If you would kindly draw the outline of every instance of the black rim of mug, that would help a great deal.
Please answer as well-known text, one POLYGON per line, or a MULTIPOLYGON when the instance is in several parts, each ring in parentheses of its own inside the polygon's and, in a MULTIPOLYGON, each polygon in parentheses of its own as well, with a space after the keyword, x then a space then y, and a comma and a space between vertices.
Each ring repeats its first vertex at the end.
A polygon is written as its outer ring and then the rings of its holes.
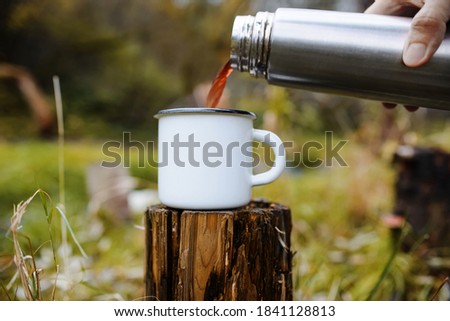
POLYGON ((163 116, 177 114, 208 114, 215 113, 235 115, 244 116, 253 119, 257 118, 255 113, 243 110, 232 109, 214 108, 209 108, 187 107, 181 108, 163 109, 153 116, 158 119, 163 116))

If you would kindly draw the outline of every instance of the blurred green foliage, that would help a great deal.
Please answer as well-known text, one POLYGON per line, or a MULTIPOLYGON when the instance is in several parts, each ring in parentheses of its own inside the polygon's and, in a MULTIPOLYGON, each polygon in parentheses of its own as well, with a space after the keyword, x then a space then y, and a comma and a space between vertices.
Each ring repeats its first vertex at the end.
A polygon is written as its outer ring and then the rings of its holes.
MULTIPOLYGON (((69 286, 59 281, 56 299, 136 299, 142 296, 144 233, 131 225, 142 225, 142 215, 133 217, 133 222, 117 224, 104 212, 90 217, 87 211, 89 201, 86 189, 86 167, 102 160, 100 137, 122 141, 122 131, 131 131, 133 139, 155 139, 156 122, 152 117, 156 111, 182 101, 182 97, 190 95, 197 84, 210 81, 228 58, 231 27, 234 16, 284 5, 307 3, 332 10, 333 1, 151 0, 77 0, 1 0, 0 5, 0 62, 21 65, 31 72, 51 103, 53 99, 52 76, 56 74, 61 80, 67 141, 65 146, 66 214, 89 257, 82 260, 75 248, 71 248, 69 267, 61 266, 72 274, 69 286)), ((294 221, 292 248, 297 252, 293 269, 296 299, 365 299, 380 277, 392 250, 388 229, 381 221, 382 214, 392 209, 394 179, 390 161, 397 144, 413 144, 450 149, 448 113, 422 109, 412 114, 402 109, 385 110, 377 103, 270 86, 263 80, 251 79, 248 75, 233 73, 229 80, 230 106, 257 112, 255 127, 273 130, 284 140, 294 143, 287 156, 292 157, 307 141, 323 142, 325 131, 333 131, 336 140, 345 139, 350 142, 343 150, 348 168, 335 167, 307 169, 302 155, 298 156, 301 164, 272 184, 254 189, 254 197, 262 196, 291 207, 294 221)), ((0 284, 7 287, 16 270, 12 262, 12 244, 8 228, 13 206, 42 188, 58 203, 58 148, 55 143, 22 139, 34 136, 35 130, 25 102, 14 82, 0 78, 0 284)), ((429 299, 442 280, 429 275, 429 267, 414 253, 402 253, 396 257, 385 280, 375 294, 374 299, 429 299)), ((34 200, 23 220, 23 243, 29 239, 39 267, 43 269, 44 297, 48 299, 56 276, 48 248, 48 226, 39 200, 34 200)), ((139 187, 156 188, 156 168, 138 168, 135 157, 130 171, 133 177, 141 178, 139 187)), ((7 299, 7 293, 21 297, 17 281, 6 291, 0 290, 0 299, 7 299)), ((55 218, 56 249, 62 249, 58 222, 55 218)), ((323 151, 314 151, 313 157, 323 157, 323 151)), ((351 1, 334 1, 343 5, 351 1)))
MULTIPOLYGON (((392 209, 394 172, 390 165, 390 144, 383 144, 381 157, 374 155, 366 143, 350 136, 350 142, 342 154, 349 166, 305 170, 295 174, 288 172, 272 184, 255 188, 252 196, 265 198, 290 206, 293 215, 292 248, 295 253, 293 266, 294 296, 295 300, 365 300, 378 281, 390 258, 393 248, 388 228, 380 217, 392 209)), ((63 247, 59 218, 55 214, 52 223, 48 225, 40 198, 35 199, 28 208, 21 223, 21 243, 26 255, 33 256, 40 271, 42 297, 49 300, 56 282, 56 300, 86 300, 139 299, 143 297, 144 255, 144 231, 138 228, 143 225, 143 214, 138 212, 130 221, 116 222, 108 212, 86 213, 87 199, 84 178, 86 166, 103 160, 100 143, 67 143, 65 150, 66 193, 67 197, 66 214, 75 234, 88 256, 83 259, 70 237, 68 244, 63 247), (49 242, 49 228, 53 231, 59 275, 56 273, 49 242), (67 250, 68 258, 64 260, 63 249, 67 250)), ((7 231, 12 211, 12 204, 29 198, 39 186, 49 192, 54 207, 58 202, 57 149, 54 144, 35 142, 26 144, 0 143, 0 153, 6 157, 1 162, 0 185, 9 187, 9 194, 1 195, 0 236, 0 283, 3 287, 12 284, 7 290, 0 288, 0 300, 13 299, 23 299, 19 280, 12 281, 16 270, 12 260, 13 250, 11 235, 7 231)), ((417 252, 397 253, 373 298, 379 300, 405 299, 412 300, 429 300, 443 281, 441 277, 431 275, 430 268, 417 252)), ((155 187, 155 168, 137 168, 137 157, 133 154, 132 176, 144 178, 142 187, 155 187)), ((446 299, 446 290, 438 297, 446 299)))
MULTIPOLYGON (((199 84, 210 82, 229 56, 230 38, 233 21, 236 15, 253 14, 258 10, 273 10, 279 6, 302 7, 361 11, 369 2, 362 0, 343 1, 283 0, 276 1, 262 0, 139 0, 127 1, 119 0, 79 1, 61 0, 2 0, 0 4, 0 62, 21 66, 29 70, 45 93, 48 103, 53 106, 53 94, 52 75, 60 76, 66 124, 66 132, 69 137, 111 137, 125 130, 134 132, 141 137, 155 137, 157 123, 152 117, 158 110, 176 105, 184 104, 199 84)), ((344 134, 361 127, 364 122, 380 114, 379 107, 374 111, 365 108, 366 104, 358 100, 267 86, 266 81, 251 79, 250 75, 234 73, 231 77, 229 86, 229 106, 256 111, 259 117, 257 125, 263 124, 263 119, 275 116, 278 128, 286 139, 304 137, 328 130, 334 130, 344 134)), ((33 136, 36 132, 25 101, 14 81, 0 77, 0 138, 11 139, 33 136)))
MULTIPOLYGON (((171 1, 145 0, 123 1, 119 0, 97 1, 82 0, 78 1, 62 0, 3 0, 0 4, 0 62, 23 66, 30 71, 51 101, 53 91, 51 79, 54 74, 60 76, 66 112, 94 122, 98 120, 125 128, 141 128, 146 126, 155 112, 168 106, 180 97, 190 94, 196 84, 212 79, 218 69, 227 59, 232 20, 239 10, 245 10, 245 2, 235 0, 215 2, 211 1, 171 1)), ((0 79, 0 115, 15 116, 24 114, 27 108, 18 90, 13 83, 0 79)))

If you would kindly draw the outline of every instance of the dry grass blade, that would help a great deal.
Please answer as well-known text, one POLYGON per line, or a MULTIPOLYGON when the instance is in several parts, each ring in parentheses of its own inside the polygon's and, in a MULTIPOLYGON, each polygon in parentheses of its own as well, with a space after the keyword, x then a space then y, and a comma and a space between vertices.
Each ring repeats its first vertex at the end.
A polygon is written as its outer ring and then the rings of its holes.
POLYGON ((74 242, 78 248, 83 257, 86 258, 88 257, 86 253, 83 249, 81 245, 77 239, 64 213, 59 207, 55 207, 55 208, 60 215, 62 219, 65 224, 65 226, 68 230, 74 242))
POLYGON ((27 262, 29 260, 29 256, 25 256, 23 252, 18 238, 20 233, 21 223, 23 216, 25 213, 28 206, 34 198, 41 190, 38 190, 27 200, 24 202, 20 202, 14 209, 14 213, 11 219, 11 225, 10 230, 13 238, 14 250, 14 262, 17 268, 18 273, 20 277, 26 299, 29 300, 36 300, 37 298, 35 289, 39 288, 39 279, 35 277, 39 274, 34 268, 29 269, 27 262), (34 279, 38 283, 34 285, 34 279))
POLYGON ((9 294, 7 289, 4 287, 3 283, 0 282, 0 286, 6 295, 9 301, 12 301, 12 299, 9 294))
POLYGON ((24 202, 20 202, 14 209, 13 215, 11 219, 11 225, 9 231, 12 235, 14 247, 14 252, 13 261, 17 268, 16 275, 7 287, 8 290, 16 280, 19 276, 26 300, 41 300, 40 274, 41 270, 37 268, 34 258, 40 250, 45 244, 49 243, 53 254, 53 258, 56 270, 56 278, 50 299, 54 300, 56 291, 56 283, 60 270, 57 262, 53 239, 53 235, 51 230, 52 218, 52 213, 54 209, 60 216, 62 221, 69 232, 73 240, 83 257, 87 258, 87 255, 80 244, 75 235, 63 211, 59 207, 51 208, 47 207, 47 200, 51 200, 48 194, 39 189, 28 199, 24 202), (50 239, 39 246, 36 250, 32 250, 31 240, 19 232, 22 227, 22 220, 27 208, 36 196, 40 195, 46 216, 49 229, 49 235, 50 239), (30 251, 31 255, 25 255, 19 241, 19 237, 26 238, 29 244, 30 251))
POLYGON ((450 281, 449 277, 446 277, 437 290, 431 298, 430 300, 433 301, 437 298, 439 294, 442 289, 446 284, 450 285, 450 281))

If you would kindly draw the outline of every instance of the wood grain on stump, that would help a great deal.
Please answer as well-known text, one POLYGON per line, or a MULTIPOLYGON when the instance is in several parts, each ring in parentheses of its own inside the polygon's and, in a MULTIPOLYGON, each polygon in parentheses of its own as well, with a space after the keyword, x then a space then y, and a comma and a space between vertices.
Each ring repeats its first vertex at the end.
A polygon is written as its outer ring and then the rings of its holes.
POLYGON ((173 209, 160 205, 149 208, 146 214, 146 272, 145 277, 146 297, 150 300, 292 300, 292 254, 290 250, 291 216, 290 209, 282 205, 260 201, 253 201, 247 206, 238 209, 219 211, 197 211, 173 209))

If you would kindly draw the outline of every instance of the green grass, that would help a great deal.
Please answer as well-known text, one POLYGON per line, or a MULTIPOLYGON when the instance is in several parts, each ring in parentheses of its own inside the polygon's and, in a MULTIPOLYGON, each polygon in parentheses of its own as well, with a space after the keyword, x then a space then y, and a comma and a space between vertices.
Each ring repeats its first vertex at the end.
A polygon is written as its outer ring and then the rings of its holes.
MULTIPOLYGON (((429 276, 428 267, 413 253, 393 253, 394 245, 391 240, 389 229, 382 223, 381 216, 392 209, 394 174, 389 162, 392 148, 387 145, 378 157, 356 138, 351 138, 343 154, 349 166, 302 170, 294 174, 287 173, 270 185, 254 188, 254 197, 261 197, 290 206, 293 216, 292 249, 295 253, 293 270, 295 299, 364 300, 368 298, 379 300, 400 299, 429 300, 442 283, 440 279, 429 276)), ((52 299, 53 287, 56 283, 55 300, 136 299, 143 297, 144 245, 144 231, 135 227, 142 224, 142 215, 135 216, 132 222, 118 222, 104 212, 93 215, 86 213, 88 199, 85 179, 86 167, 102 160, 101 143, 89 142, 66 142, 65 150, 66 204, 65 214, 88 257, 84 258, 69 235, 66 246, 61 242, 60 217, 54 210, 50 223, 44 210, 42 201, 37 198, 30 205, 22 220, 21 239, 22 249, 34 257, 40 273, 42 299, 52 299), (54 253, 49 241, 51 233, 54 240, 54 253), (63 251, 67 253, 68 260, 64 259, 63 251)), ((11 234, 7 232, 14 204, 27 199, 40 187, 51 196, 47 207, 54 208, 58 202, 58 152, 56 142, 35 142, 0 143, 0 235, 0 299, 23 299, 18 279, 5 291, 16 270, 11 261, 14 252, 11 234)), ((133 176, 140 178, 142 187, 155 187, 156 169, 147 168, 139 169, 134 162, 131 172, 133 176)))
MULTIPOLYGON (((135 228, 133 224, 143 224, 138 217, 135 222, 119 224, 105 212, 93 215, 86 212, 88 201, 85 176, 87 167, 93 164, 99 164, 103 159, 101 151, 102 144, 70 142, 65 144, 65 172, 66 216, 83 247, 89 255, 88 259, 84 259, 69 236, 69 248, 64 250, 70 254, 70 268, 63 267, 62 242, 60 232, 60 216, 53 210, 53 220, 50 227, 43 206, 39 198, 32 201, 23 218, 21 231, 23 248, 32 253, 40 248, 36 254, 37 262, 41 264, 44 283, 43 296, 46 300, 51 298, 49 283, 56 278, 61 286, 56 292, 56 299, 86 299, 98 297, 111 298, 136 298, 142 296, 142 279, 144 244, 142 231, 135 228), (52 254, 49 242, 49 229, 53 231, 60 270, 58 274, 51 258, 52 254), (69 270, 74 279, 64 280, 64 268, 69 270)), ((0 261, 3 265, 0 269, 0 281, 3 286, 7 285, 15 273, 14 267, 3 269, 12 261, 13 245, 11 235, 8 231, 14 205, 31 196, 36 190, 41 189, 48 193, 52 199, 48 206, 53 209, 58 203, 58 150, 56 142, 35 142, 0 143, 0 187, 0 261)), ((130 171, 134 177, 141 178, 141 187, 149 187, 151 183, 144 180, 155 176, 155 170, 150 168, 142 169, 133 166, 130 171)), ((14 297, 16 291, 14 286, 9 292, 9 297, 14 297)), ((0 289, 0 298, 7 299, 6 292, 0 289)))

